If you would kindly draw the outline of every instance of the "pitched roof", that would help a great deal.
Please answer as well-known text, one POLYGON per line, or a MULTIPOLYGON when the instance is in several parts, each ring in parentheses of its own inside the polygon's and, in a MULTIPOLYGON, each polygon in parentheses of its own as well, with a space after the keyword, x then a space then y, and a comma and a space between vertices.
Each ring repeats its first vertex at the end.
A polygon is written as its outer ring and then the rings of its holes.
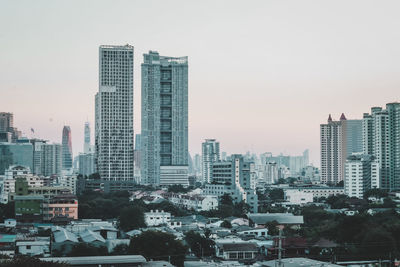
POLYGON ((83 242, 90 243, 95 241, 99 241, 103 243, 105 243, 105 240, 99 233, 91 231, 92 230, 86 230, 80 234, 80 236, 83 242))
POLYGON ((77 236, 74 234, 64 229, 56 231, 53 233, 54 237, 56 243, 60 243, 63 242, 68 241, 76 243, 79 242, 77 236))

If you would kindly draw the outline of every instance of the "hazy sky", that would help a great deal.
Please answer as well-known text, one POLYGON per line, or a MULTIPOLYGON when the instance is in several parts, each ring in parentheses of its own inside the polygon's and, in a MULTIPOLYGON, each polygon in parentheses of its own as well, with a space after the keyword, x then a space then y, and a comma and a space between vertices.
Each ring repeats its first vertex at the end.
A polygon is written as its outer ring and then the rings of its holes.
POLYGON ((231 153, 243 153, 247 151, 300 154, 305 148, 309 148, 312 162, 319 165, 319 124, 325 122, 330 112, 336 120, 343 111, 348 118, 359 118, 373 106, 381 106, 400 99, 400 1, 333 0, 329 1, 281 1, 214 1, 165 1, 98 1, 30 1, 0 0, 0 111, 14 112, 16 126, 30 136, 30 127, 35 128, 36 136, 60 143, 63 123, 71 125, 74 154, 83 150, 83 128, 87 118, 94 127, 94 96, 98 89, 98 46, 102 44, 130 44, 135 46, 135 133, 140 132, 140 66, 143 54, 149 50, 156 50, 165 56, 189 56, 189 147, 192 154, 200 152, 201 142, 204 138, 217 138, 221 143, 221 150, 231 153))

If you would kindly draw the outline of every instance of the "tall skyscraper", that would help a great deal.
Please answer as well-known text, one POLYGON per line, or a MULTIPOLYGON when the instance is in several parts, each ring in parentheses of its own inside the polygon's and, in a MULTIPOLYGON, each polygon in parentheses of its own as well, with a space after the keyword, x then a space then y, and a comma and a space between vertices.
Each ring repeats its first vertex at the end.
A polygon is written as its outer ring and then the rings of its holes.
POLYGON ((66 170, 72 168, 73 160, 72 152, 72 148, 71 131, 70 126, 65 126, 63 127, 62 138, 62 169, 66 170))
POLYGON ((363 154, 373 155, 379 164, 380 182, 380 188, 391 190, 396 190, 400 189, 400 103, 388 103, 385 110, 380 107, 371 107, 371 114, 365 113, 363 117, 363 154))
POLYGON ((41 146, 41 150, 42 160, 41 158, 42 169, 41 171, 42 175, 47 176, 56 175, 60 175, 62 170, 62 161, 63 155, 62 157, 63 146, 60 144, 42 144, 41 146))
POLYGON ((21 137, 21 132, 17 130, 18 129, 14 127, 14 118, 13 113, 4 112, 0 112, 0 142, 16 142, 17 139, 21 137))
POLYGON ((327 124, 320 124, 321 150, 321 183, 330 183, 335 184, 343 180, 345 171, 344 166, 347 157, 354 153, 362 152, 362 120, 347 120, 343 113, 338 121, 333 121, 330 114, 329 116, 327 124))
POLYGON ((202 144, 202 176, 203 182, 207 183, 211 183, 212 179, 212 169, 213 163, 220 161, 220 149, 219 142, 218 142, 214 139, 206 139, 202 144))
POLYGON ((133 93, 134 47, 129 45, 121 46, 112 46, 104 45, 99 47, 99 90, 95 97, 96 101, 95 120, 95 139, 96 167, 102 179, 113 181, 118 181, 122 180, 127 181, 134 179, 134 151, 133 104, 133 93))
POLYGON ((135 137, 135 150, 136 150, 140 151, 141 149, 141 134, 136 134, 135 137))
POLYGON ((89 122, 85 122, 84 133, 84 153, 87 154, 93 152, 92 150, 91 139, 91 133, 90 126, 89 122))
POLYGON ((178 58, 172 57, 160 56, 158 52, 151 51, 147 54, 144 54, 144 62, 142 66, 142 115, 141 150, 142 154, 141 163, 141 175, 142 183, 147 184, 161 185, 176 184, 188 184, 188 57, 182 57, 178 58))

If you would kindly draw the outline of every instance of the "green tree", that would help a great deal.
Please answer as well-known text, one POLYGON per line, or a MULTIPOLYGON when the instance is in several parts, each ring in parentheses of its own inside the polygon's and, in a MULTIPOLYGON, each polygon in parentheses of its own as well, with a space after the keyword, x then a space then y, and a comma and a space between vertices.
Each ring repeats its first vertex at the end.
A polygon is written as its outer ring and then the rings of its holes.
POLYGON ((112 252, 112 253, 109 254, 113 255, 127 255, 129 252, 129 246, 125 244, 120 244, 116 246, 115 246, 112 252))
POLYGON ((370 189, 365 192, 364 194, 364 198, 367 199, 370 197, 383 198, 388 197, 388 195, 387 191, 382 189, 376 188, 372 189, 370 189))
POLYGON ((137 236, 132 238, 129 247, 129 253, 131 254, 140 255, 144 256, 147 260, 166 260, 171 259, 171 263, 179 267, 184 267, 184 261, 187 249, 180 241, 176 240, 174 235, 157 231, 146 231, 141 234, 137 236))
POLYGON ((94 246, 90 244, 84 243, 79 243, 75 245, 74 245, 71 250, 67 255, 67 256, 71 257, 90 256, 103 256, 108 254, 107 248, 105 246, 99 247, 94 246))
POLYGON ((229 194, 225 194, 221 196, 220 199, 220 204, 222 205, 233 206, 233 202, 232 198, 229 194))
POLYGON ((279 200, 283 200, 284 198, 284 193, 282 189, 278 188, 276 188, 272 189, 269 193, 269 196, 271 200, 275 201, 279 200))
POLYGON ((177 193, 186 193, 191 189, 183 187, 183 185, 179 184, 175 185, 172 185, 168 187, 168 192, 177 193))
POLYGON ((186 232, 185 239, 191 250, 197 257, 207 256, 205 257, 214 256, 215 252, 214 245, 215 243, 211 240, 207 238, 202 237, 201 235, 193 231, 186 232))
POLYGON ((33 257, 25 256, 17 256, 11 259, 7 259, 3 260, 0 264, 1 267, 66 267, 70 266, 70 265, 63 263, 42 261, 37 258, 33 257))
POLYGON ((226 220, 224 220, 221 224, 220 226, 224 228, 230 228, 228 229, 232 228, 232 226, 230 222, 226 220))
POLYGON ((140 228, 146 226, 144 218, 144 213, 141 207, 135 206, 128 206, 130 207, 123 208, 121 211, 119 218, 119 228, 123 230, 124 231, 128 231, 134 229, 140 228))
POLYGON ((267 222, 266 225, 265 225, 268 230, 268 235, 274 236, 279 234, 278 223, 277 221, 269 221, 271 222, 267 222))

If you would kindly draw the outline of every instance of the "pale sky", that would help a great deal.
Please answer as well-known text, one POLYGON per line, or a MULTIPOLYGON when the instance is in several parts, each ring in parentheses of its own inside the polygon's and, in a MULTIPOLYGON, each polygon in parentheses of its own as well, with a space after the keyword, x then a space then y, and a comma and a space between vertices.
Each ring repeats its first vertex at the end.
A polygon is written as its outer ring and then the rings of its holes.
POLYGON ((71 126, 74 155, 83 150, 83 135, 84 123, 88 118, 94 131, 94 96, 98 89, 98 46, 104 44, 132 44, 135 48, 135 121, 135 133, 140 132, 140 66, 143 54, 149 50, 158 50, 162 56, 189 56, 189 146, 191 154, 200 152, 202 139, 215 138, 221 142, 221 150, 230 153, 245 153, 248 149, 258 154, 264 152, 299 154, 309 147, 311 161, 319 165, 319 124, 325 122, 330 112, 336 120, 343 111, 348 118, 358 119, 373 106, 381 106, 399 100, 400 86, 400 1, 335 0, 327 1, 278 0, 242 1, 188 1, 148 1, 90 0, 80 1, 30 1, 0 0, 0 111, 14 112, 16 126, 30 137, 30 128, 34 128, 37 137, 60 143, 64 123, 71 126))

